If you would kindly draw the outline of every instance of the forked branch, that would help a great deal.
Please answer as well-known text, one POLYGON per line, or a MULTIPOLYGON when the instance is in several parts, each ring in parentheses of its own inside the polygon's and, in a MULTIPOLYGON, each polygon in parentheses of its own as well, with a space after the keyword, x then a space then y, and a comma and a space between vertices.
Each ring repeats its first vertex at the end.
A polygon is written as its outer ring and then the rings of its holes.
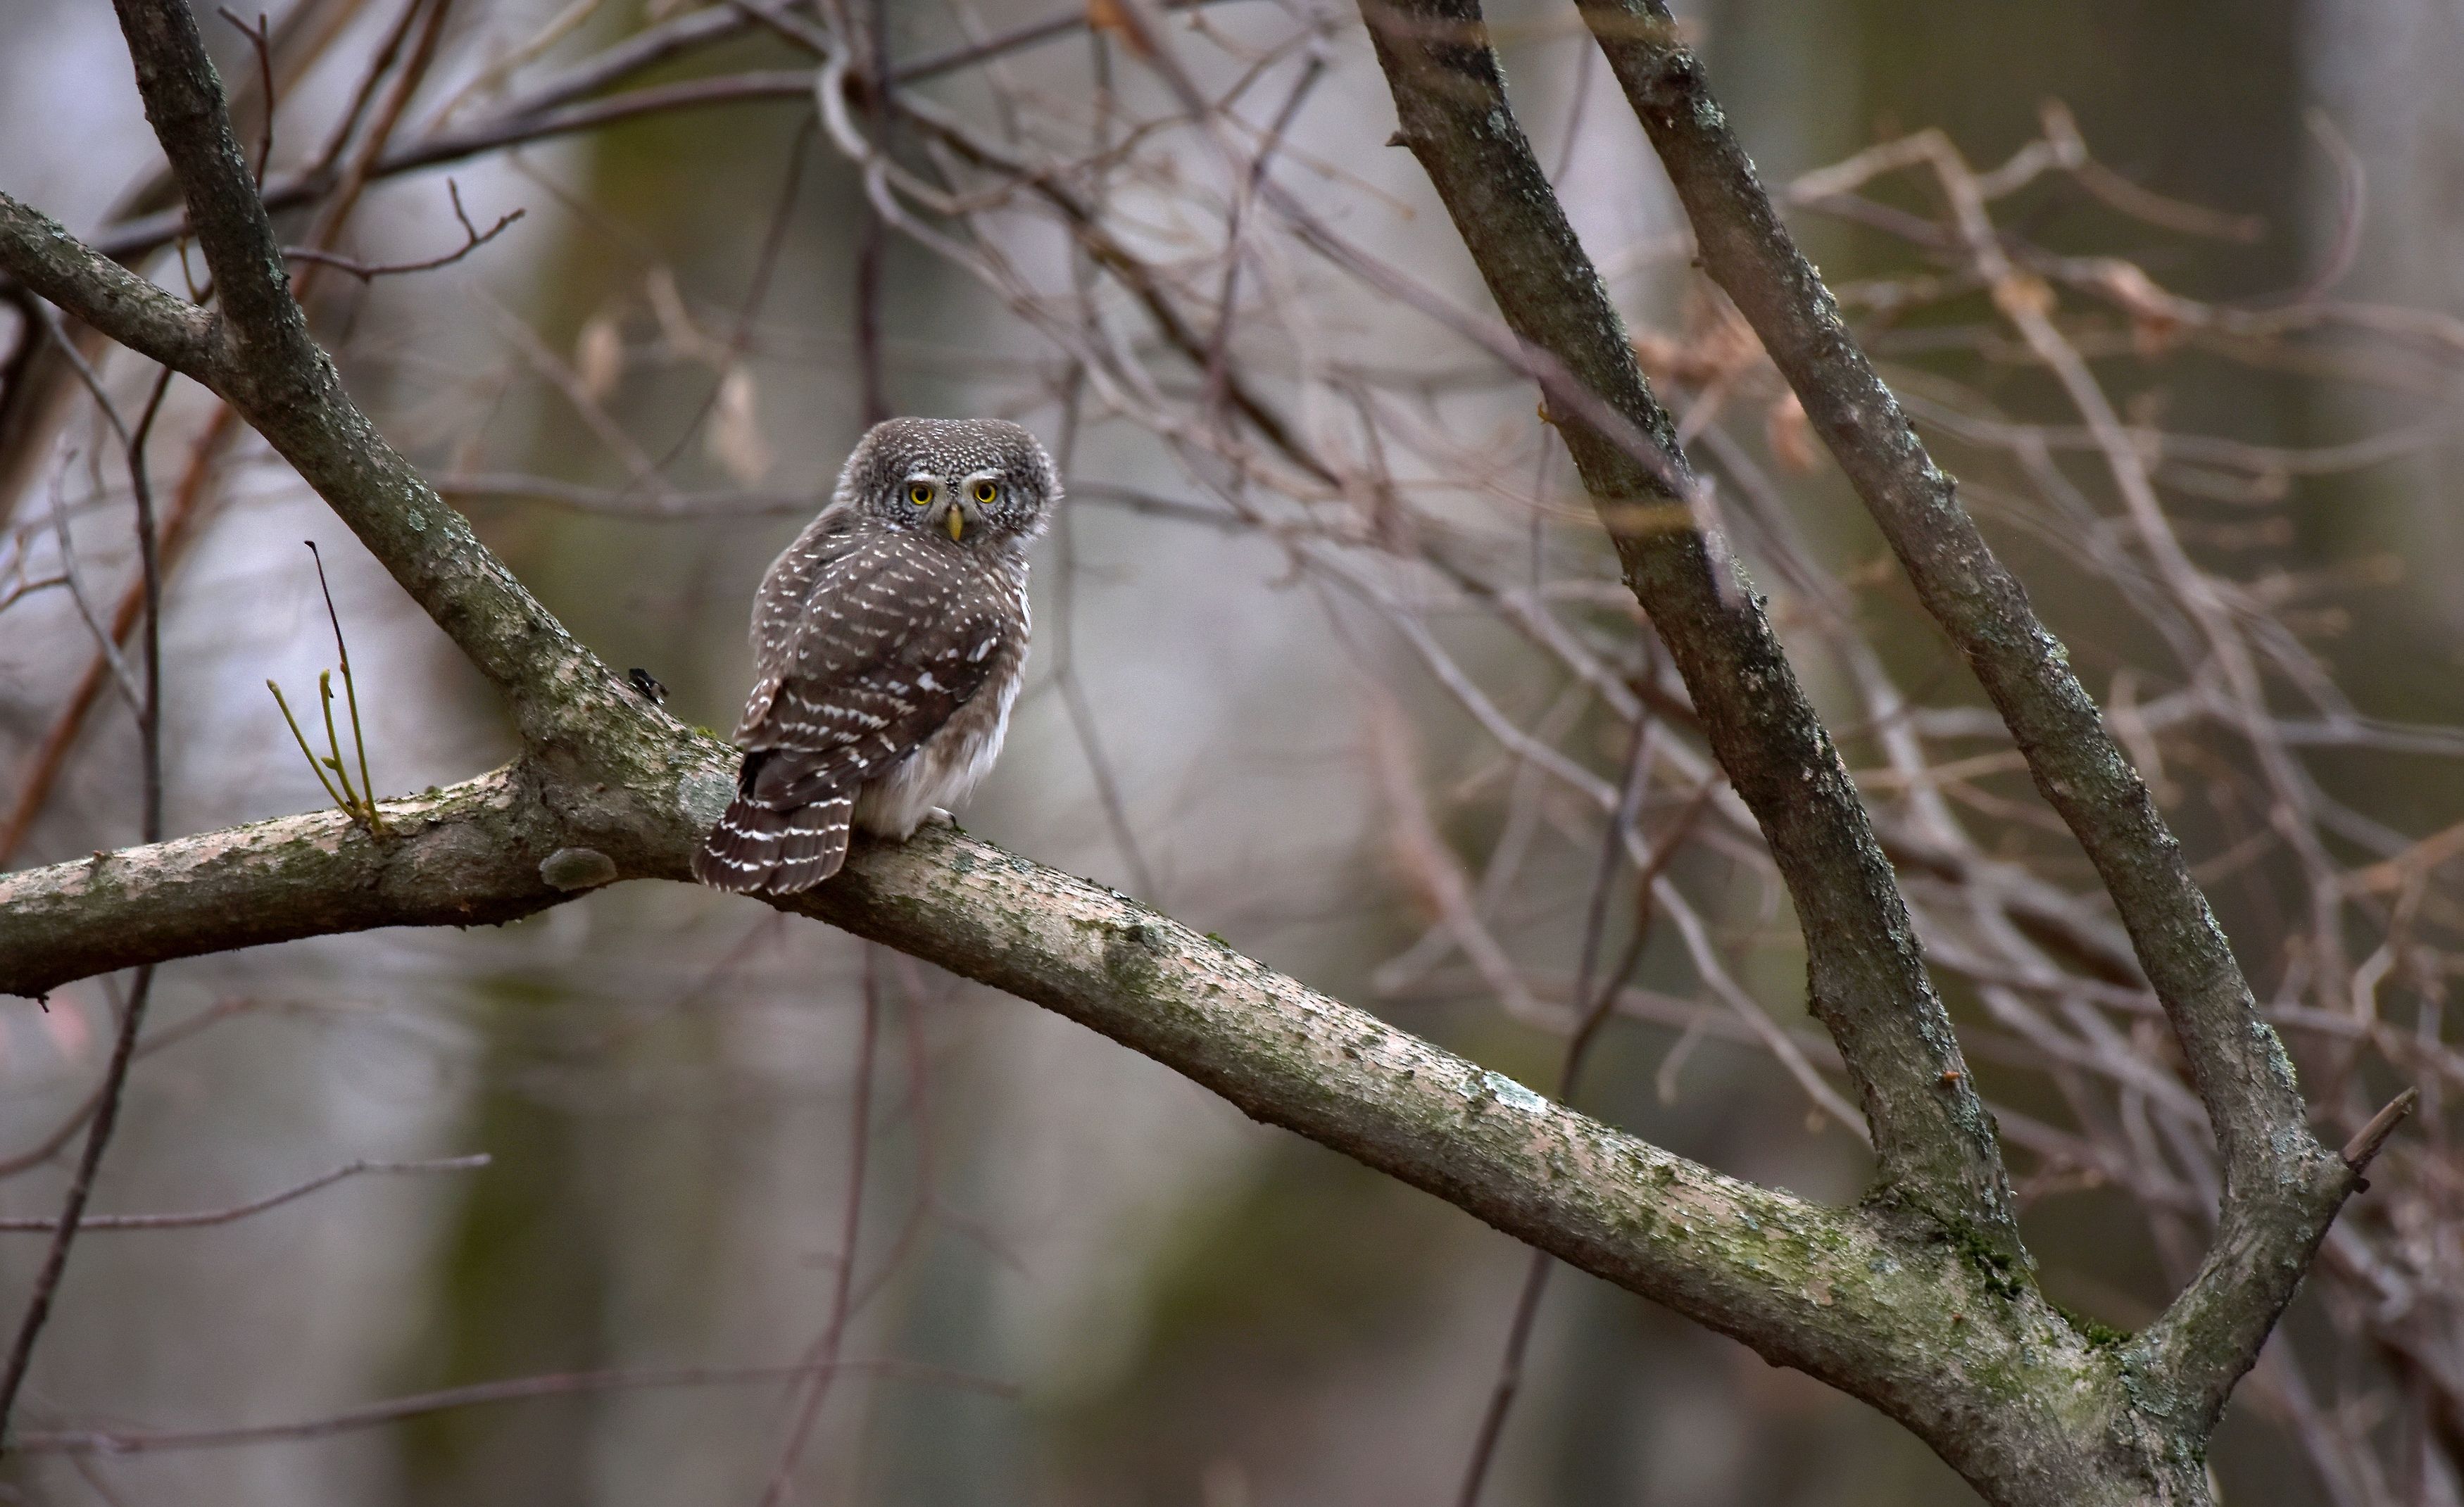
MULTIPOLYGON (((1744 314, 1893 549, 1924 604, 1961 650, 2011 732, 2038 787, 2093 862, 2183 1048, 2218 1139, 2227 1173, 2219 1231, 2205 1267, 2147 1339, 2148 1360, 2182 1389, 2174 1402, 2211 1424, 2258 1350, 2355 1180, 2347 1167, 2315 1141, 2286 1051, 2264 1019, 2227 940, 2140 775, 2121 751, 2057 638, 2035 617, 2020 580, 1997 558, 1842 319, 1836 302, 1783 224, 1661 0, 1577 0, 1598 44, 1664 163, 1695 231, 1702 266, 1744 314)), ((2025 323, 2031 299, 1997 255, 1996 302, 2025 323)))
POLYGON ((1628 584, 1673 654, 1716 755, 1759 822, 1795 904, 1808 947, 1811 1007, 1833 1036, 1856 1082, 1881 1166, 1881 1193, 1979 1234, 2008 1258, 2024 1261, 1998 1147, 1943 1007, 1926 975, 1908 913, 1859 795, 1758 603, 1715 578, 1726 566, 1693 527, 1635 527, 1639 505, 1680 500, 1663 472, 1688 478, 1670 420, 1651 393, 1620 319, 1512 115, 1478 6, 1467 0, 1363 0, 1362 9, 1396 100, 1402 142, 1422 163, 1511 330, 1659 445, 1669 462, 1655 470, 1571 413, 1557 415, 1559 429, 1617 546, 1628 584))

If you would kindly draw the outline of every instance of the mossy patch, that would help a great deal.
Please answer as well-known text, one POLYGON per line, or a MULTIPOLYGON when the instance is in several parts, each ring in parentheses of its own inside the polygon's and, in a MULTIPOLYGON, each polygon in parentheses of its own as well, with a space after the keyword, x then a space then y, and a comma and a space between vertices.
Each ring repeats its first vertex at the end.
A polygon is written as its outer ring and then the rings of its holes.
POLYGON ((2016 1300, 2026 1295, 2029 1283, 2011 1254, 1996 1247, 1976 1231, 1964 1225, 1953 1225, 1947 1234, 1963 1257, 1978 1274, 1988 1293, 2008 1300, 2016 1300))
POLYGON ((2131 1332, 2120 1329, 2094 1318, 2076 1311, 2058 1302, 2052 1302, 2052 1306, 2068 1325, 2097 1349, 2117 1349, 2134 1338, 2131 1332))

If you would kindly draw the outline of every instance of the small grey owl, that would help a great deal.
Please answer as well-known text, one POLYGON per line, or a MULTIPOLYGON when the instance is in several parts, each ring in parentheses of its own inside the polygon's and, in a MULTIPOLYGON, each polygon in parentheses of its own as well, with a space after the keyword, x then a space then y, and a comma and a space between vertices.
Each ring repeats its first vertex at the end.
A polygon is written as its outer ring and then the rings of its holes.
POLYGON ((903 840, 935 809, 958 802, 989 770, 1002 741, 1024 665, 1029 630, 1026 549, 1061 494, 1052 461, 1027 429, 1003 421, 899 418, 874 426, 846 462, 832 502, 772 564, 755 599, 750 634, 759 677, 733 740, 744 753, 736 797, 693 863, 697 878, 729 892, 789 894, 811 888, 840 870, 853 826, 903 840))

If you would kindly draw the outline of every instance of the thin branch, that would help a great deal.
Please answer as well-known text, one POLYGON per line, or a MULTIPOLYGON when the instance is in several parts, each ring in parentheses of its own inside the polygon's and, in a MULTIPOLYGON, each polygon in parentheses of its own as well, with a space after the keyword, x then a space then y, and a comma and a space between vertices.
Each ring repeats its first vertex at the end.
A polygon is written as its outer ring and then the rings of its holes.
MULTIPOLYGON (((1080 3, 1055 15, 913 60, 897 68, 891 76, 898 83, 915 82, 990 62, 1042 43, 1083 33, 1089 28, 1093 8, 1080 3)), ((1221 0, 1164 0, 1158 9, 1168 11, 1199 9, 1221 0)))
POLYGON ((437 270, 461 261, 525 216, 528 211, 520 207, 499 217, 486 231, 477 230, 461 204, 457 185, 449 178, 448 186, 454 215, 466 237, 464 244, 449 253, 411 262, 369 264, 342 255, 307 247, 284 248, 285 258, 333 267, 366 283, 378 277, 415 273, 437 270))
MULTIPOLYGON (((116 683, 115 663, 121 661, 121 648, 135 631, 145 606, 145 582, 142 575, 124 589, 109 623, 109 646, 99 646, 46 731, 18 771, 16 790, 5 814, 0 816, 0 863, 8 863, 32 828, 105 685, 116 683)), ((230 407, 219 404, 191 446, 188 460, 169 508, 157 532, 162 574, 166 577, 188 544, 205 505, 216 461, 235 426, 230 407)))
MULTIPOLYGON (((758 70, 638 88, 602 99, 583 101, 583 98, 691 50, 712 45, 740 33, 751 22, 734 8, 713 7, 650 28, 548 79, 505 104, 489 120, 460 128, 439 128, 416 142, 392 147, 372 165, 371 180, 387 179, 499 150, 668 113, 737 104, 809 99, 812 75, 806 70, 758 70)), ((1086 26, 1084 11, 914 61, 895 69, 892 81, 903 84, 953 73, 1086 26)), ((190 229, 185 213, 175 210, 117 225, 95 241, 96 248, 115 260, 129 261, 173 242, 190 229)), ((281 211, 316 202, 333 190, 334 164, 327 161, 265 186, 262 198, 269 208, 281 211)), ((1166 9, 1215 3, 1219 0, 1177 0, 1166 9)))
POLYGON ((95 1113, 88 1124, 86 1139, 42 1263, 37 1272, 0 1376, 0 1452, 7 1449, 6 1427, 32 1363, 35 1345, 46 1325, 103 1155, 117 1124, 129 1067, 157 971, 150 964, 139 970, 121 1016, 95 1113))
MULTIPOLYGON (((421 1173, 474 1169, 489 1165, 490 1156, 481 1153, 457 1157, 413 1161, 353 1161, 286 1190, 239 1205, 195 1212, 83 1216, 80 1229, 89 1232, 156 1231, 210 1227, 232 1223, 295 1201, 342 1181, 365 1174, 421 1173)), ((58 1219, 0 1217, 0 1233, 26 1233, 53 1231, 62 1227, 58 1219)))
POLYGON ((2409 1087, 2380 1110, 2353 1136, 2341 1152, 2341 1158, 2357 1174, 2364 1173, 2403 1120, 2412 1112, 2421 1098, 2418 1087, 2409 1087))
MULTIPOLYGON (((761 241, 743 304, 739 307, 732 333, 714 362, 713 382, 693 414, 681 428, 675 441, 650 470, 662 478, 707 422, 726 393, 730 378, 751 348, 754 325, 766 301, 784 247, 806 171, 807 156, 817 131, 817 123, 809 113, 800 122, 789 148, 787 165, 761 241)), ((638 473, 626 497, 645 484, 638 473)), ((809 503, 800 499, 800 509, 809 503)))
POLYGON ((814 501, 808 494, 737 491, 670 491, 650 496, 632 489, 598 488, 552 477, 506 473, 481 473, 437 478, 433 487, 445 500, 535 501, 578 512, 651 518, 747 517, 811 514, 814 501))
POLYGON ((860 1031, 850 1100, 847 1182, 827 1316, 823 1330, 803 1359, 810 1371, 794 1422, 774 1463, 760 1500, 763 1507, 775 1507, 792 1496, 794 1473, 825 1407, 850 1315, 870 1153, 872 1076, 881 1008, 878 949, 865 948, 860 1031))
MULTIPOLYGON (((1625 967, 1606 987, 1594 987, 1605 923, 1607 904, 1621 856, 1626 828, 1636 819, 1648 776, 1653 723, 1637 721, 1617 808, 1607 825, 1590 892, 1580 945, 1573 1000, 1583 1015, 1563 1054, 1556 1098, 1571 1103, 1582 1065, 1625 980, 1625 967)), ((1546 1253, 1534 1252, 1530 1256, 1509 1327, 1507 1344, 1456 1499, 1459 1507, 1477 1507, 1499 1438, 1520 1387, 1526 1353, 1554 1262, 1546 1253)), ((1653 874, 1644 877, 1638 892, 1635 940, 1629 951, 1637 959, 1647 932, 1653 874)), ((1662 845, 1673 856, 1674 841, 1662 845)))
POLYGON ((127 439, 125 451, 133 496, 143 600, 142 656, 144 682, 142 725, 143 792, 143 831, 144 841, 159 841, 164 834, 165 784, 162 743, 162 549, 146 456, 147 443, 175 373, 167 366, 160 370, 135 429, 127 439))
POLYGON ((4 611, 17 602, 45 591, 69 587, 75 584, 69 576, 64 574, 51 577, 30 578, 22 576, 5 591, 0 591, 0 611, 4 611))
POLYGON ((268 17, 260 11, 253 29, 227 7, 217 7, 217 13, 250 41, 257 59, 262 118, 253 180, 261 187, 272 158, 276 98, 268 17))
MULTIPOLYGON (((319 1439, 383 1426, 449 1409, 545 1397, 643 1389, 713 1386, 758 1386, 810 1377, 816 1368, 801 1365, 647 1367, 548 1374, 468 1385, 392 1399, 297 1422, 219 1429, 166 1431, 91 1430, 30 1431, 19 1438, 15 1449, 27 1454, 129 1455, 319 1439)), ((923 1385, 955 1387, 1003 1398, 1018 1395, 1014 1386, 928 1365, 891 1360, 836 1362, 829 1370, 923 1385)))
MULTIPOLYGON (((362 113, 369 109, 372 94, 425 4, 424 17, 384 98, 376 102, 366 132, 341 170, 335 190, 321 202, 308 240, 311 251, 331 254, 362 201, 379 164, 435 58, 453 0, 411 0, 366 76, 343 124, 336 131, 320 167, 320 177, 340 158, 362 113)), ((318 285, 322 268, 314 260, 291 279, 287 306, 299 311, 298 337, 306 339, 305 306, 318 285)), ((267 239, 273 232, 258 191, 253 208, 267 239)))
MULTIPOLYGON (((48 1132, 24 1150, 0 1156, 0 1178, 14 1177, 48 1163, 86 1125, 101 1105, 108 1083, 100 1080, 82 1102, 48 1132)), ((146 1035, 137 1047, 135 1057, 140 1060, 156 1051, 177 1043, 251 1007, 250 1000, 225 1000, 174 1025, 146 1035)))
POLYGON ((100 621, 84 587, 77 565, 74 541, 67 521, 64 474, 75 456, 64 454, 60 470, 63 474, 55 480, 50 516, 62 565, 62 579, 81 621, 96 643, 98 657, 108 666, 111 681, 133 714, 142 721, 144 715, 144 697, 137 678, 110 629, 100 621))
MULTIPOLYGON (((892 416, 882 344, 884 284, 890 228, 868 196, 859 205, 860 225, 853 280, 854 315, 860 408, 863 425, 869 427, 892 416)), ((884 135, 883 126, 896 96, 889 38, 889 9, 887 0, 872 0, 860 40, 864 50, 863 73, 876 137, 884 135)))
MULTIPOLYGON (((1139 893, 1152 903, 1162 904, 1165 898, 1135 831, 1079 671, 1076 626, 1080 567, 1074 512, 1065 507, 1054 521, 1055 557, 1053 677, 1087 765, 1109 831, 1139 893)), ((1085 368, 1074 361, 1064 385, 1062 429, 1056 454, 1061 475, 1070 475, 1082 432, 1085 368)), ((1075 263, 1072 273, 1083 276, 1083 263, 1075 263)))
POLYGON ((190 207, 224 312, 214 322, 83 248, 38 215, 0 197, 0 262, 105 332, 197 377, 225 396, 331 506, 479 668, 507 692, 525 737, 565 736, 584 747, 598 739, 597 711, 631 701, 620 679, 585 652, 473 536, 466 520, 445 505, 342 390, 336 368, 316 346, 281 273, 276 241, 231 131, 219 86, 187 8, 120 0, 142 93, 190 207), (226 332, 234 360, 221 360, 226 332))
MULTIPOLYGON (((0 1448, 5 1448, 9 1419, 47 1321, 102 1159, 117 1125, 155 976, 154 966, 140 968, 124 1007, 80 1157, 0 1377, 0 1448)), ((97 382, 94 396, 121 436, 134 496, 143 592, 143 696, 138 709, 142 749, 141 823, 145 842, 156 842, 163 838, 164 782, 162 741, 161 561, 146 458, 146 444, 174 373, 165 365, 159 373, 135 429, 124 428, 97 382)), ((108 632, 94 624, 104 647, 113 646, 108 632)))

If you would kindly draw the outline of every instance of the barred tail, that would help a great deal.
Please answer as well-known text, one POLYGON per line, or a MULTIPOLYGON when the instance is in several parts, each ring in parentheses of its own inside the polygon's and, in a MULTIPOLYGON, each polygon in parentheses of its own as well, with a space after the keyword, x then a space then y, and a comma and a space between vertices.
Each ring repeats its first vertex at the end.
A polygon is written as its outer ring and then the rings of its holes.
POLYGON ((831 794, 810 800, 788 795, 776 779, 756 780, 766 754, 759 751, 748 756, 737 795, 692 860, 695 877, 714 887, 736 893, 787 895, 809 889, 838 873, 847 850, 854 801, 852 795, 831 794), (776 790, 780 798, 761 798, 776 790))

